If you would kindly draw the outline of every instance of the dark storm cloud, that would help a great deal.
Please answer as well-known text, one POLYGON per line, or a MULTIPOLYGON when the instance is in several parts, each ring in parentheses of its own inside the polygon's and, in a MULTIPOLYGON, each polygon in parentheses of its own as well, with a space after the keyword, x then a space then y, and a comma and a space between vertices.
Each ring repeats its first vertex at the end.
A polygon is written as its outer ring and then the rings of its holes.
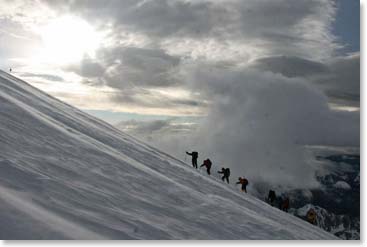
POLYGON ((328 62, 323 63, 309 60, 298 57, 277 56, 273 57, 268 57, 256 60, 252 65, 252 67, 262 70, 278 73, 290 78, 295 77, 305 78, 319 88, 324 91, 331 101, 338 104, 349 106, 359 106, 360 92, 360 54, 350 55, 351 56, 333 58, 328 62))
POLYGON ((221 31, 229 32, 236 28, 238 32, 242 30, 244 35, 248 32, 253 33, 264 33, 265 30, 269 31, 282 30, 286 31, 291 27, 295 26, 307 17, 314 16, 320 18, 318 15, 322 13, 326 20, 334 10, 335 6, 326 1, 300 0, 296 2, 285 0, 266 1, 262 0, 234 1, 176 1, 178 0, 130 1, 93 1, 47 1, 50 5, 58 8, 63 5, 68 6, 69 11, 75 11, 80 13, 86 17, 92 19, 102 18, 106 20, 111 20, 116 28, 120 25, 127 26, 146 33, 162 37, 178 34, 189 36, 206 35, 210 34, 215 35, 219 35, 221 31), (259 29, 253 27, 260 27, 260 31, 259 29))
POLYGON ((321 86, 328 96, 330 96, 332 100, 337 101, 342 101, 338 102, 346 105, 359 106, 360 94, 360 54, 343 57, 339 57, 332 60, 329 64, 330 69, 331 73, 327 75, 320 78, 315 78, 315 83, 321 86))
POLYGON ((156 37, 161 36, 165 37, 176 34, 195 36, 202 34, 203 35, 210 33, 221 18, 228 18, 227 9, 221 9, 208 2, 199 2, 193 3, 186 1, 175 1, 158 0, 154 1, 103 1, 77 1, 73 2, 55 1, 43 1, 56 8, 60 6, 67 6, 70 10, 81 14, 86 18, 92 21, 98 19, 105 21, 110 21, 113 25, 115 29, 123 28, 136 32, 143 32, 156 37))
POLYGON ((178 83, 175 77, 175 73, 180 62, 180 58, 169 55, 162 50, 156 49, 139 48, 129 47, 118 47, 113 49, 104 51, 102 55, 102 60, 108 72, 105 75, 105 80, 108 85, 115 88, 124 88, 132 86, 161 87, 165 87, 174 85, 178 83))
POLYGON ((172 39, 183 41, 187 39, 214 39, 220 42, 245 42, 258 45, 264 48, 273 50, 275 54, 282 54, 311 56, 311 54, 303 49, 315 49, 312 56, 320 56, 330 55, 337 46, 328 27, 332 21, 336 10, 333 1, 325 1, 301 0, 297 1, 281 0, 269 1, 259 0, 237 1, 194 1, 162 0, 148 1, 95 1, 45 1, 56 10, 68 8, 72 12, 82 16, 102 29, 111 29, 111 36, 117 39, 123 32, 138 33, 146 35, 150 41, 157 44, 172 39), (65 6, 60 9, 60 5, 65 6))
POLYGON ((274 57, 269 57, 257 59, 252 65, 254 67, 259 69, 264 70, 270 71, 275 73, 279 73, 287 77, 300 77, 311 76, 317 74, 325 73, 329 71, 329 67, 319 62, 309 60, 298 57, 282 56, 272 56, 274 57))
POLYGON ((99 79, 97 84, 104 84, 117 89, 127 89, 137 87, 149 88, 174 86, 179 83, 175 75, 180 63, 180 58, 175 56, 170 56, 162 50, 158 49, 139 48, 133 47, 118 46, 113 48, 103 48, 98 51, 98 55, 95 59, 85 58, 79 64, 75 65, 67 66, 66 70, 73 71, 83 77, 90 79, 95 78, 99 79))

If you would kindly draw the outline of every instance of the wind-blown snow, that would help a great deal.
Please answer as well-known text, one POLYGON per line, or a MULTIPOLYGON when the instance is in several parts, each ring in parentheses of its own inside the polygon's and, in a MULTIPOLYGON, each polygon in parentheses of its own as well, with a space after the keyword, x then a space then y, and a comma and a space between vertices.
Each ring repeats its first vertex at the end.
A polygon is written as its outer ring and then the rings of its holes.
POLYGON ((243 194, 233 185, 228 185, 214 177, 210 177, 193 169, 191 166, 139 141, 107 124, 36 89, 24 82, 4 72, 0 73, 0 238, 5 239, 335 239, 334 236, 295 217, 280 211, 247 194, 243 194))

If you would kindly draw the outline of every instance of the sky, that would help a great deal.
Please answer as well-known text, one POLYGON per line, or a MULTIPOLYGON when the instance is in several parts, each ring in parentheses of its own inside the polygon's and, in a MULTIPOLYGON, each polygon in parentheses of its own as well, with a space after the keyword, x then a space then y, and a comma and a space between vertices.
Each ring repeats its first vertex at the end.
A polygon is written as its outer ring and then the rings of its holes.
POLYGON ((338 37, 345 47, 344 52, 360 52, 360 9, 359 11, 360 1, 355 1, 339 0, 336 2, 337 8, 337 13, 335 21, 333 25, 333 33, 338 37))
POLYGON ((111 123, 181 158, 186 150, 194 149, 214 160, 217 164, 229 166, 238 173, 245 173, 253 178, 295 186, 316 186, 308 165, 310 158, 303 148, 308 145, 359 146, 360 72, 359 1, 353 0, 245 0, 172 0, 116 1, 0 0, 0 68, 7 70, 11 67, 14 74, 52 95, 111 123), (270 175, 262 171, 277 167, 270 175))

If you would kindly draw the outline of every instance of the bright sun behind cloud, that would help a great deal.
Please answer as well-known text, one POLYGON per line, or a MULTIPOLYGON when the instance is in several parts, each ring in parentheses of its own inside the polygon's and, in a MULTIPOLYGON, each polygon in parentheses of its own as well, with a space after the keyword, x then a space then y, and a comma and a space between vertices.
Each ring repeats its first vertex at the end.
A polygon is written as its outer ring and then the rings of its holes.
POLYGON ((94 52, 98 47, 100 39, 96 31, 85 21, 79 18, 70 16, 65 16, 50 21, 47 25, 43 26, 40 30, 40 34, 43 42, 43 48, 38 58, 38 60, 49 63, 60 64, 66 64, 78 61, 85 55, 93 56, 94 52))

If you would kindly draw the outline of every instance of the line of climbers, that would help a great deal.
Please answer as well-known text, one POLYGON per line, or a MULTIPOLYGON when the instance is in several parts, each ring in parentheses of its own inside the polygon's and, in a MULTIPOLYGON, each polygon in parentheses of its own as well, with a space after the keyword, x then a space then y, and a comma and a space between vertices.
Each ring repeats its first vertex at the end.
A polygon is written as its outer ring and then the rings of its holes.
MULTIPOLYGON (((279 209, 283 211, 288 212, 290 201, 288 196, 281 196, 277 197, 275 191, 273 190, 269 190, 269 192, 268 197, 264 200, 272 206, 278 206, 279 209)), ((221 171, 218 171, 219 174, 224 174, 221 178, 223 182, 226 181, 229 185, 230 169, 228 168, 221 167, 221 171)), ((198 169, 198 165, 197 161, 199 156, 197 151, 193 151, 190 153, 186 151, 186 154, 191 156, 192 158, 192 166, 197 169, 198 169)), ((241 191, 247 193, 247 188, 248 182, 247 178, 239 177, 237 182, 235 183, 237 184, 241 184, 241 191)), ((210 170, 212 166, 212 162, 208 158, 203 161, 203 163, 200 167, 200 168, 205 166, 207 170, 208 175, 209 175, 211 174, 210 170)), ((313 212, 310 212, 309 222, 314 223, 314 216, 313 212)))
MULTIPOLYGON (((220 172, 219 170, 218 173, 223 175, 221 179, 223 180, 221 181, 227 181, 228 185, 229 184, 230 170, 231 169, 222 167, 220 172)), ((198 153, 197 151, 193 151, 190 153, 186 151, 186 154, 191 156, 192 158, 192 166, 197 169, 198 169, 198 165, 197 163, 198 157, 198 153)), ((238 179, 239 181, 235 184, 241 184, 241 191, 247 193, 247 189, 246 188, 248 184, 248 180, 245 178, 239 177, 238 179)), ((208 175, 212 174, 211 173, 210 168, 211 170, 212 163, 209 158, 208 158, 204 160, 202 166, 201 164, 200 168, 205 166, 207 170, 208 175)))
MULTIPOLYGON (((269 190, 268 197, 264 200, 272 206, 276 206, 283 211, 288 212, 290 205, 290 200, 288 196, 276 196, 275 190, 269 190)), ((306 218, 307 221, 315 225, 317 220, 317 215, 314 209, 311 208, 307 213, 306 218)), ((230 169, 222 167, 220 172, 219 170, 218 173, 223 175, 221 178, 223 182, 226 181, 229 185, 230 169)), ((199 156, 197 151, 193 151, 190 153, 186 151, 186 154, 192 156, 192 164, 194 168, 198 169, 197 161, 199 156)), ((241 191, 247 193, 247 189, 246 188, 248 184, 248 180, 239 176, 237 184, 241 184, 241 191)), ((205 166, 207 170, 208 175, 212 174, 210 172, 212 165, 212 163, 209 158, 208 158, 203 161, 203 163, 200 168, 205 166)))

